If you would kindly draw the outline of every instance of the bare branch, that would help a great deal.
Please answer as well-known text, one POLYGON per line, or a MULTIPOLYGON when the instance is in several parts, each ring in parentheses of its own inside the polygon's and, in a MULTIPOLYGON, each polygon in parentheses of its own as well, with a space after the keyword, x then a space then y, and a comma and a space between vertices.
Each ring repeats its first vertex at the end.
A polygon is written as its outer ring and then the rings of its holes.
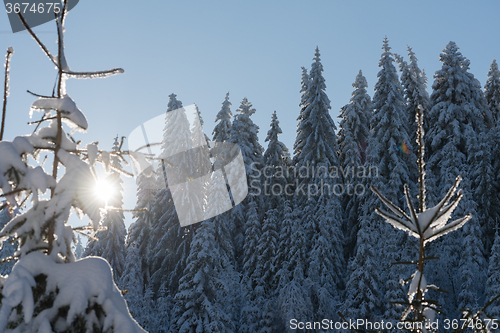
POLYGON ((4 132, 5 124, 6 113, 7 99, 9 95, 10 64, 10 60, 14 51, 12 47, 9 47, 7 50, 5 68, 4 92, 3 101, 3 108, 1 125, 0 134, 0 141, 2 141, 4 132))
POLYGON ((47 96, 34 93, 29 90, 27 90, 27 92, 37 97, 46 98, 56 98, 52 96, 47 96))
POLYGON ((396 206, 376 189, 375 187, 371 186, 371 190, 376 194, 385 205, 399 217, 405 217, 410 223, 411 221, 411 220, 409 216, 402 210, 400 208, 396 206))
POLYGON ((63 71, 63 73, 67 75, 69 78, 82 79, 104 78, 115 75, 120 74, 125 72, 122 68, 114 68, 114 69, 102 71, 88 72, 63 71))
POLYGON ((52 56, 50 52, 47 48, 40 40, 32 30, 29 26, 24 18, 21 13, 19 11, 18 15, 25 28, 32 37, 37 43, 44 52, 54 64, 58 67, 59 67, 56 60, 54 56, 52 56))

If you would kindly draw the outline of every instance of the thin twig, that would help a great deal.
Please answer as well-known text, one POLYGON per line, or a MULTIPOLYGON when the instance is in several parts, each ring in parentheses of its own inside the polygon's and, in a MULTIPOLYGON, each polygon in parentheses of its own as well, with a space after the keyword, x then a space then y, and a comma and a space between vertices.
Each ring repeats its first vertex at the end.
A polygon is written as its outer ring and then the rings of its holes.
POLYGON ((420 104, 417 109, 416 117, 417 127, 417 133, 418 155, 418 161, 419 177, 418 181, 419 185, 419 203, 420 213, 426 210, 425 195, 425 166, 424 155, 425 151, 423 121, 424 121, 423 110, 422 106, 420 104))
POLYGON ((7 193, 4 193, 0 194, 0 197, 6 197, 10 195, 18 193, 27 190, 23 188, 19 189, 17 189, 7 193))
POLYGON ((51 117, 48 118, 42 117, 42 119, 41 120, 29 122, 27 123, 28 125, 39 124, 43 122, 49 120, 53 120, 58 118, 55 116, 51 117))
POLYGON ((46 98, 56 98, 52 96, 48 96, 37 94, 36 93, 29 91, 31 90, 27 90, 27 92, 37 97, 46 98))
POLYGON ((39 39, 29 26, 20 11, 18 15, 25 28, 32 37, 37 43, 44 52, 54 64, 58 67, 59 67, 55 59, 47 48, 39 39))
POLYGON ((7 50, 6 60, 5 71, 4 92, 3 101, 3 106, 2 119, 0 133, 0 141, 4 140, 3 139, 4 130, 5 126, 6 110, 7 102, 7 98, 9 94, 9 80, 10 64, 10 60, 14 51, 12 47, 9 47, 7 50))

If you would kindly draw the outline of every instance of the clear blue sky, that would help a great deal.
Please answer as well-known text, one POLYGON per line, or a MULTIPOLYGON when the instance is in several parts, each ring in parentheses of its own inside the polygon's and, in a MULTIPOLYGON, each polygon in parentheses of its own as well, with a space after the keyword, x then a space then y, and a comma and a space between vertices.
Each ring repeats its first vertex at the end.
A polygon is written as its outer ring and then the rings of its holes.
MULTIPOLYGON (((75 135, 85 143, 99 140, 101 148, 110 148, 116 135, 127 136, 135 127, 165 111, 170 93, 176 93, 184 105, 197 103, 205 122, 205 133, 211 134, 215 117, 228 90, 235 111, 245 95, 257 110, 253 120, 260 126, 260 140, 263 145, 273 110, 277 112, 283 132, 281 139, 291 148, 295 137, 296 119, 299 113, 301 66, 310 67, 316 46, 320 47, 332 117, 338 117, 340 107, 349 102, 355 76, 361 68, 369 83, 369 93, 373 95, 383 39, 387 35, 393 51, 406 56, 406 45, 411 46, 418 57, 420 66, 425 69, 431 87, 434 73, 440 67, 439 54, 450 40, 455 41, 463 54, 471 61, 471 71, 484 86, 491 59, 500 56, 499 21, 500 2, 496 1, 343 1, 326 0, 296 1, 127 1, 82 0, 69 14, 66 26, 66 53, 71 69, 78 71, 97 70, 119 67, 125 68, 125 74, 106 79, 68 81, 68 92, 88 118, 90 126, 88 133, 75 135)), ((54 67, 27 33, 11 34, 6 13, 0 13, 0 52, 4 53, 8 46, 14 46, 11 75, 11 95, 9 99, 5 139, 10 140, 16 135, 29 133, 29 108, 34 98, 26 93, 26 89, 42 94, 51 94, 56 72, 54 67)), ((34 29, 55 54, 55 23, 51 22, 34 29)), ((132 180, 126 183, 126 208, 132 208, 136 196, 132 180)))

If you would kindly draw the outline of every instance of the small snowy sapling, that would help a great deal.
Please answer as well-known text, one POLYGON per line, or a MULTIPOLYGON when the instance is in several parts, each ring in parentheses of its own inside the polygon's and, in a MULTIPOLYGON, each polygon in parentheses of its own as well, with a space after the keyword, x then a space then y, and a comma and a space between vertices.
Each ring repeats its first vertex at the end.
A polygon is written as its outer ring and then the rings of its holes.
MULTIPOLYGON (((11 239, 19 241, 19 246, 14 255, 19 259, 8 276, 0 276, 0 332, 109 332, 132 333, 145 332, 131 317, 124 299, 113 281, 112 272, 108 263, 101 258, 91 257, 77 261, 72 250, 73 228, 67 223, 72 208, 79 216, 88 215, 94 230, 100 225, 102 203, 94 198, 93 187, 96 183, 95 162, 103 163, 108 170, 110 156, 116 156, 124 161, 123 157, 127 152, 120 151, 107 152, 99 150, 96 144, 87 145, 86 149, 79 148, 79 143, 64 132, 63 123, 75 131, 85 132, 88 127, 87 119, 67 93, 65 85, 66 78, 97 78, 122 73, 122 69, 98 72, 75 72, 70 70, 64 54, 64 22, 67 12, 67 0, 64 5, 55 20, 58 34, 58 54, 54 57, 30 28, 19 12, 19 16, 26 29, 57 68, 57 82, 52 96, 41 96, 32 104, 31 111, 41 111, 43 115, 32 135, 16 136, 12 141, 0 141, 0 182, 1 196, 7 200, 9 209, 14 210, 25 207, 24 212, 13 217, 0 231, 0 241, 11 239), (27 156, 32 156, 36 161, 40 154, 53 155, 52 171, 48 174, 42 165, 34 166, 27 156), (24 204, 30 199, 30 205, 24 204), (40 196, 48 191, 48 195, 40 196)), ((137 153, 127 153, 131 157, 143 160, 137 153)))

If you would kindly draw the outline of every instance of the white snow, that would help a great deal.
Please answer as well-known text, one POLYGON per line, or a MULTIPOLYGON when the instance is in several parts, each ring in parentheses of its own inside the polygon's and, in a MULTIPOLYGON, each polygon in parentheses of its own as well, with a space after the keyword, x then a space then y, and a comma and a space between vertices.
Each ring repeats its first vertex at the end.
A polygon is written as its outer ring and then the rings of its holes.
POLYGON ((88 129, 88 123, 86 118, 84 114, 79 110, 75 103, 70 96, 66 94, 61 98, 40 98, 33 103, 31 107, 34 110, 51 110, 49 109, 60 111, 64 122, 69 126, 74 129, 84 132, 88 129))
POLYGON ((409 302, 411 303, 419 290, 424 294, 425 294, 427 287, 427 283, 424 275, 421 275, 421 272, 417 270, 412 276, 412 280, 409 287, 408 294, 409 298, 409 302))
POLYGON ((131 317, 126 304, 113 280, 111 268, 104 259, 96 257, 88 257, 73 263, 55 263, 52 258, 38 252, 32 252, 21 259, 14 267, 3 287, 3 294, 2 307, 0 311, 0 332, 4 332, 8 317, 12 309, 19 304, 23 305, 25 323, 34 328, 40 327, 44 333, 50 320, 58 316, 58 309, 64 306, 69 306, 66 323, 68 327, 78 315, 87 317, 85 310, 95 304, 101 305, 106 315, 103 330, 113 327, 114 332, 126 333, 145 332, 131 317), (35 286, 34 277, 42 274, 47 275, 47 282, 45 294, 55 293, 54 305, 49 309, 42 311, 33 318, 34 301, 31 288, 35 286))
POLYGON ((90 165, 93 166, 95 165, 95 162, 98 155, 98 146, 95 144, 88 144, 87 147, 87 151, 89 162, 90 165))
POLYGON ((59 150, 58 155, 61 162, 66 168, 66 172, 63 177, 59 180, 54 192, 54 198, 58 197, 54 213, 59 213, 59 211, 72 206, 77 207, 87 214, 97 230, 100 219, 100 208, 103 204, 95 199, 93 185, 97 182, 90 170, 90 166, 86 163, 80 160, 78 156, 69 153, 63 150, 59 150))
POLYGON ((144 173, 144 176, 148 177, 151 176, 153 170, 152 165, 146 158, 144 154, 137 152, 129 151, 129 155, 133 164, 135 173, 138 175, 140 173, 144 173))
MULTIPOLYGON (((41 128, 38 132, 30 136, 29 140, 32 145, 38 148, 54 148, 56 140, 57 134, 58 129, 56 120, 52 120, 49 126, 41 128)), ((64 130, 61 134, 61 148, 65 150, 71 151, 76 150, 76 144, 68 138, 64 130)))
POLYGON ((105 151, 102 151, 101 154, 101 160, 104 166, 106 173, 109 173, 110 171, 110 153, 105 151))

